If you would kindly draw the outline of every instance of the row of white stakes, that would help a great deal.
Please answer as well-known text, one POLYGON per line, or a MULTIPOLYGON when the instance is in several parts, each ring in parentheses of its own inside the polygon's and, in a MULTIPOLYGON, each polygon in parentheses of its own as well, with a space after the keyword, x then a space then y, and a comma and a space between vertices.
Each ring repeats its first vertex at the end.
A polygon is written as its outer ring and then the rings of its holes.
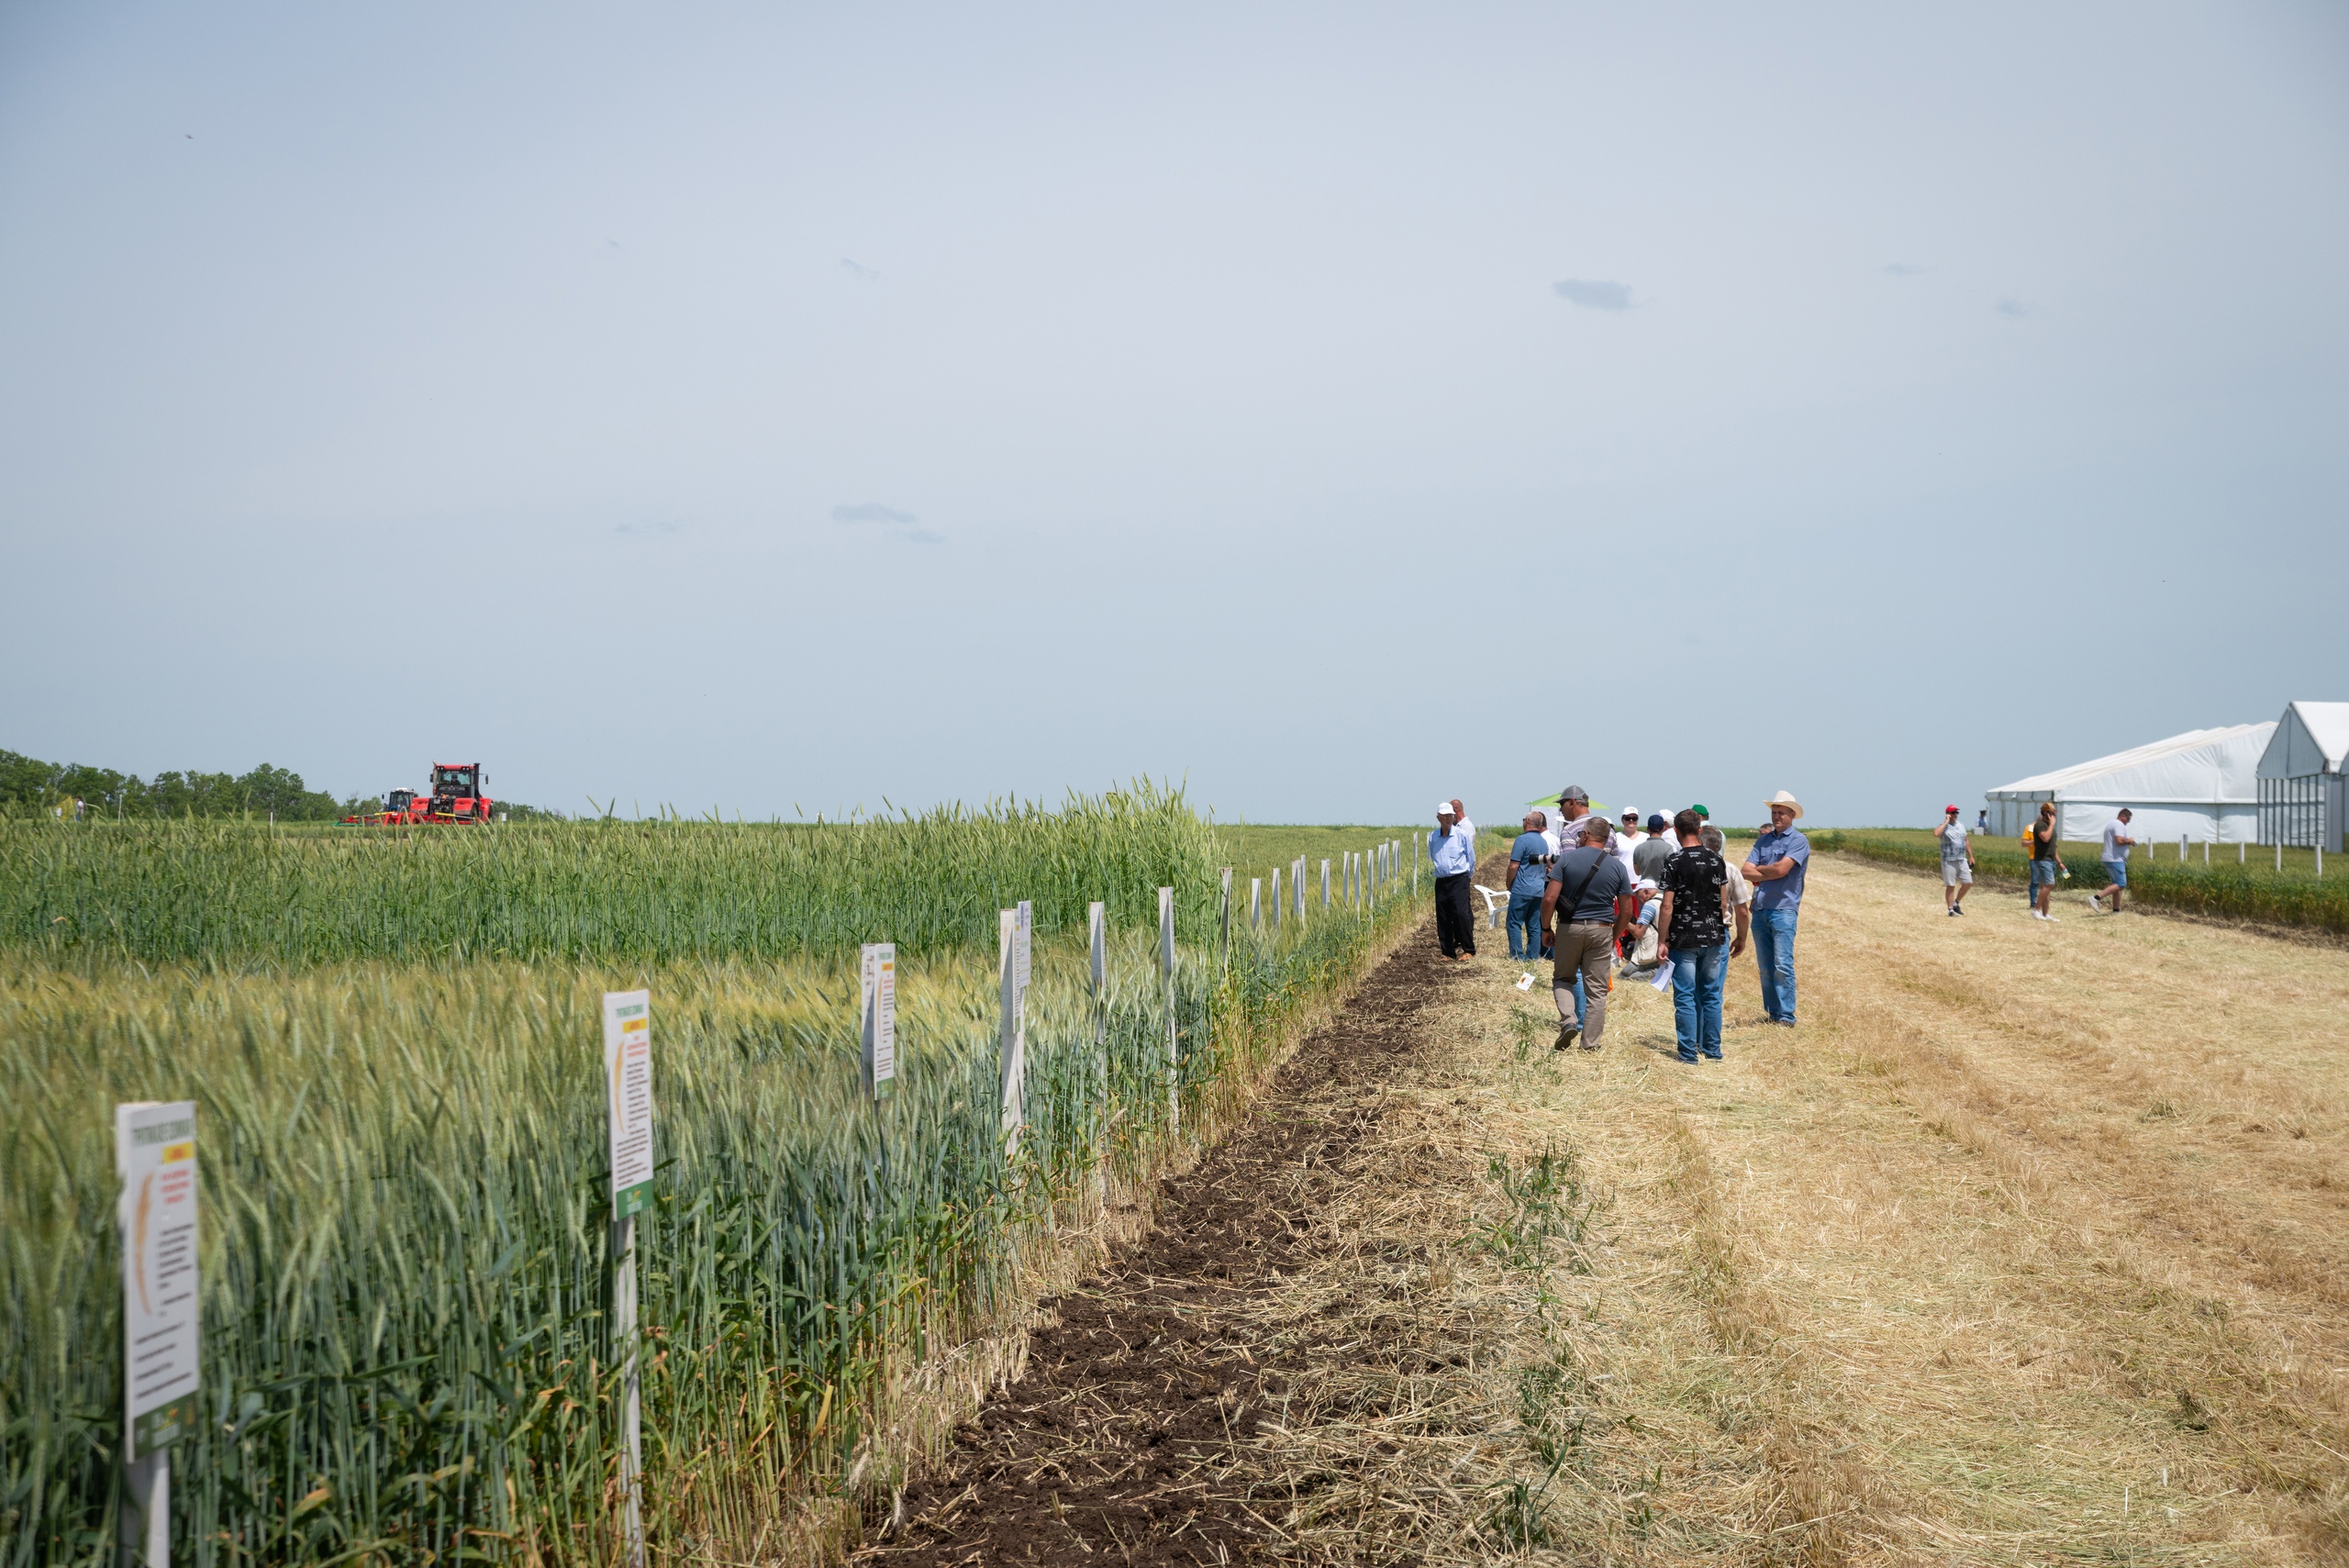
MULTIPOLYGON (((1025 1124, 1025 1000, 1030 983, 1033 907, 1026 901, 998 915, 1000 1111, 1002 1130, 1009 1149, 1016 1152, 1025 1124)), ((1174 889, 1170 886, 1158 887, 1159 967, 1163 1004, 1169 1129, 1179 1129, 1180 1117, 1175 982, 1174 889)), ((1348 903, 1365 903, 1399 878, 1402 846, 1399 840, 1384 840, 1364 851, 1348 851, 1341 856, 1342 889, 1348 903)), ((1106 905, 1097 901, 1088 904, 1088 940, 1097 1070, 1106 1082, 1106 905)), ((1220 868, 1219 963, 1228 959, 1230 937, 1232 867, 1220 868)), ((1301 856, 1290 865, 1296 918, 1304 919, 1307 858, 1301 856)), ((1251 878, 1250 928, 1261 929, 1264 878, 1251 878)), ((1332 903, 1331 861, 1320 861, 1321 902, 1325 911, 1332 903)), ((1272 891, 1274 929, 1281 926, 1280 872, 1275 870, 1272 891)), ((1417 863, 1413 859, 1412 887, 1417 892, 1417 863)))
MULTIPOLYGON (((2314 847, 2314 868, 2316 879, 2321 880, 2323 869, 2323 846, 2320 843, 2314 847)), ((2282 862, 2284 846, 2279 840, 2275 846, 2275 870, 2279 875, 2283 869, 2282 862)), ((2178 862, 2185 863, 2188 859, 2188 835, 2180 835, 2178 862)), ((2244 841, 2238 840, 2238 864, 2247 863, 2247 846, 2244 841)), ((2203 863, 2207 866, 2210 862, 2210 841, 2205 840, 2202 847, 2203 863)))

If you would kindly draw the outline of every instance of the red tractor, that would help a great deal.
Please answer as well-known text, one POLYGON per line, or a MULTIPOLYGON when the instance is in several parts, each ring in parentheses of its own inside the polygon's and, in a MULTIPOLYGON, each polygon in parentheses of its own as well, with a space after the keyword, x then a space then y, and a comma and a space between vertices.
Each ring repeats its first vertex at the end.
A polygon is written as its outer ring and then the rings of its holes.
POLYGON ((386 796, 384 810, 342 818, 349 825, 375 825, 488 824, 495 806, 483 788, 484 777, 480 763, 451 765, 432 764, 430 794, 422 795, 405 789, 394 790, 386 796))

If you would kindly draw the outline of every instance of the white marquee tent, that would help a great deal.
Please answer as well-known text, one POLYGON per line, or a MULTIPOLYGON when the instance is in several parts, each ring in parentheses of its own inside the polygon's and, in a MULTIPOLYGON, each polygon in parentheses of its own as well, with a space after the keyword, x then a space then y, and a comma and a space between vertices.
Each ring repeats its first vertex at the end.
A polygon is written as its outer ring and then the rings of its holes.
POLYGON ((2096 840, 2119 807, 2131 807, 2132 836, 2143 841, 2259 842, 2256 771, 2277 725, 2271 721, 2194 731, 2025 779, 1988 791, 1986 795, 1994 835, 2016 839, 2036 817, 2042 801, 2057 802, 2060 838, 2071 840, 2096 840))
POLYGON ((2343 762, 2349 755, 2349 703, 2295 701, 2287 708, 2256 770, 2260 804, 2260 843, 2306 847, 2319 845, 2338 854, 2342 850, 2349 800, 2344 800, 2343 762))

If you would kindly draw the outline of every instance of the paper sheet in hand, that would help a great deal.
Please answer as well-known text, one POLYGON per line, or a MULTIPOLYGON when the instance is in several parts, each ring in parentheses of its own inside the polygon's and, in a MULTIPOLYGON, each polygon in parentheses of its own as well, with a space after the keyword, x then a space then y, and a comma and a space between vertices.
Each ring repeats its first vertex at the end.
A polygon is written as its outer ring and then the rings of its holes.
POLYGON ((1672 987, 1674 970, 1670 964, 1659 964, 1651 982, 1652 986, 1660 993, 1669 992, 1672 987))

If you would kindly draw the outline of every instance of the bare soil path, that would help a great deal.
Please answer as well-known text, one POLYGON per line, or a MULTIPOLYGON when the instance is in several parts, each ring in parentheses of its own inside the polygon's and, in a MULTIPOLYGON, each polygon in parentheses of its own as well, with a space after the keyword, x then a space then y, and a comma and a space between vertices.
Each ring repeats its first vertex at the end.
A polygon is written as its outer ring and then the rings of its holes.
POLYGON ((1931 879, 1827 856, 1814 869, 1798 941, 1801 1028, 1761 1024, 1750 955, 1732 965, 1725 1063, 1678 1064, 1668 997, 1619 978, 1604 1051, 1553 1054, 1544 984, 1525 994, 1496 931, 1475 963, 1444 965, 1416 938, 1287 1066, 1258 1118, 1164 1195, 1162 1228, 1059 1303, 1019 1381, 991 1403, 874 1555, 920 1562, 2349 1563, 2349 953, 2157 917, 2025 918, 2021 898, 1983 889, 1951 920, 1931 879))
POLYGON ((1024 1375, 960 1430, 950 1464, 907 1493, 909 1527, 874 1554, 905 1564, 1248 1562, 1279 1539, 1253 1456, 1268 1421, 1280 1421, 1323 1342, 1261 1332, 1267 1295, 1334 1240, 1322 1218, 1350 1180, 1398 1070, 1430 1038, 1419 1020, 1431 999, 1477 982, 1417 940, 1382 962, 1330 1024, 1300 1043, 1250 1122, 1162 1193, 1158 1226, 1079 1288, 1043 1305, 1049 1320, 1030 1337, 1024 1375))

